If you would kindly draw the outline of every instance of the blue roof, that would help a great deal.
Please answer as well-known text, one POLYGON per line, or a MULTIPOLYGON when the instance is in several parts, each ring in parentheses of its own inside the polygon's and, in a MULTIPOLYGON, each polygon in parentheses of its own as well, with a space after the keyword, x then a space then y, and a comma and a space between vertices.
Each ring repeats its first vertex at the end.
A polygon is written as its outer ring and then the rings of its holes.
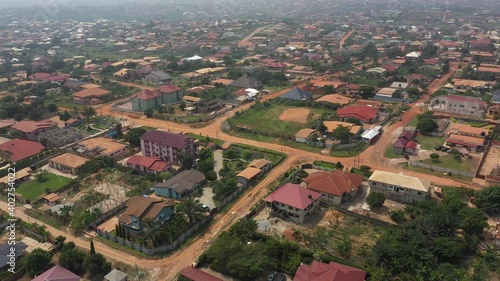
POLYGON ((492 102, 500 102, 500 90, 497 91, 492 94, 493 95, 491 101, 492 102))

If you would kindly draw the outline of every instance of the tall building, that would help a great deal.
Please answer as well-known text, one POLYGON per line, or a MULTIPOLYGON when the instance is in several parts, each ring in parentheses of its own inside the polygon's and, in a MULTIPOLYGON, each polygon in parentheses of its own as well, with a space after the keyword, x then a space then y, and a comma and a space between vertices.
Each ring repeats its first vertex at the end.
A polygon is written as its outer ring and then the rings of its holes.
POLYGON ((156 157, 173 164, 180 164, 180 156, 183 154, 191 155, 194 159, 196 151, 196 145, 194 139, 186 137, 185 135, 157 130, 153 130, 145 133, 141 138, 141 151, 144 156, 156 157))

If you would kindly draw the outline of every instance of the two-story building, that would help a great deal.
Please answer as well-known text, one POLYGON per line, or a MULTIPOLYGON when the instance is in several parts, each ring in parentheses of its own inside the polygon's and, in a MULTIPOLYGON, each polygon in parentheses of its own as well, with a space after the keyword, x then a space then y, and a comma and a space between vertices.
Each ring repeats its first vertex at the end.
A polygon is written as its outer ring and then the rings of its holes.
POLYGON ((131 235, 135 235, 139 233, 144 229, 146 220, 152 220, 154 226, 158 226, 162 225, 167 221, 171 219, 175 211, 175 200, 169 200, 165 201, 161 199, 149 198, 140 196, 136 196, 129 199, 126 203, 126 209, 118 217, 119 223, 124 226, 131 235))
POLYGON ((70 174, 77 175, 80 167, 84 165, 89 159, 73 154, 69 153, 65 153, 56 157, 49 159, 49 167, 53 168, 61 172, 70 174))
POLYGON ((482 118, 486 112, 489 105, 481 99, 472 97, 464 96, 451 95, 449 96, 442 96, 436 97, 431 100, 429 104, 429 110, 437 112, 445 112, 445 113, 482 118))
POLYGON ((20 121, 10 127, 11 129, 16 131, 20 133, 20 138, 37 141, 39 141, 39 135, 44 132, 52 130, 57 128, 57 123, 50 121, 20 121))
POLYGON ((299 223, 304 223, 308 217, 310 217, 316 210, 319 204, 320 193, 304 188, 297 184, 287 183, 276 190, 264 199, 269 207, 280 217, 299 223))
POLYGON ((425 199, 430 194, 430 183, 429 181, 414 177, 377 170, 376 170, 369 179, 370 192, 378 192, 384 194, 387 199, 399 202, 408 203, 425 199))
POLYGON ((190 155, 194 158, 196 151, 196 144, 195 140, 184 135, 158 130, 153 130, 147 132, 141 136, 141 151, 144 156, 156 157, 173 164, 180 164, 180 156, 184 154, 190 155))
POLYGON ((180 173, 174 176, 167 181, 156 184, 152 188, 157 196, 178 199, 200 192, 202 186, 206 179, 204 174, 196 170, 185 170, 180 173))

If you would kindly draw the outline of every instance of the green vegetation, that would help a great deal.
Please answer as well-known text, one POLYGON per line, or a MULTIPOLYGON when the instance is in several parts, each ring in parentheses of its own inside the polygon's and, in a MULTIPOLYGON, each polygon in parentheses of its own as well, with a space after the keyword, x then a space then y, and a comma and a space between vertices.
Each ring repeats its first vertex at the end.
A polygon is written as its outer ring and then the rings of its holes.
POLYGON ((370 193, 366 198, 366 202, 370 207, 371 208, 380 208, 384 205, 386 198, 384 194, 383 193, 375 192, 370 192, 370 193))
POLYGON ((71 180, 65 177, 64 177, 49 173, 47 173, 46 176, 47 178, 42 182, 35 180, 31 180, 22 184, 17 188, 17 192, 23 196, 26 199, 32 202, 40 198, 44 194, 48 192, 46 191, 54 192, 64 187, 69 184, 71 180))
POLYGON ((496 215, 500 214, 500 186, 493 186, 484 189, 480 191, 476 192, 476 198, 475 203, 479 208, 483 210, 487 213, 491 215, 496 215))
POLYGON ((370 146, 367 143, 363 142, 361 142, 361 143, 358 147, 342 149, 335 149, 335 148, 330 151, 330 156, 335 157, 350 157, 358 155, 370 146))
POLYGON ((323 161, 314 161, 313 164, 317 166, 326 168, 333 169, 333 170, 336 169, 336 163, 329 162, 323 161))
POLYGON ((247 110, 236 116, 231 121, 234 125, 235 128, 241 128, 249 131, 256 132, 260 135, 271 136, 279 136, 287 138, 291 138, 301 129, 313 126, 314 119, 313 116, 321 116, 326 110, 307 108, 310 110, 310 114, 304 117, 303 123, 297 122, 280 120, 280 117, 285 110, 290 109, 298 109, 298 107, 282 105, 273 105, 270 103, 264 103, 247 110))
POLYGON ((417 141, 420 145, 421 149, 427 150, 431 150, 435 148, 434 147, 443 145, 445 141, 445 137, 438 137, 428 136, 418 133, 416 139, 417 141))
POLYGON ((389 158, 403 158, 404 156, 400 154, 394 152, 392 145, 392 144, 388 146, 384 155, 384 157, 389 158))
POLYGON ((460 160, 456 160, 453 154, 449 154, 440 157, 435 160, 431 159, 422 160, 421 162, 434 166, 469 172, 475 172, 478 164, 476 160, 474 159, 463 158, 460 160))
POLYGON ((411 126, 416 128, 418 124, 418 119, 419 118, 415 117, 414 118, 410 120, 407 124, 407 126, 411 126))

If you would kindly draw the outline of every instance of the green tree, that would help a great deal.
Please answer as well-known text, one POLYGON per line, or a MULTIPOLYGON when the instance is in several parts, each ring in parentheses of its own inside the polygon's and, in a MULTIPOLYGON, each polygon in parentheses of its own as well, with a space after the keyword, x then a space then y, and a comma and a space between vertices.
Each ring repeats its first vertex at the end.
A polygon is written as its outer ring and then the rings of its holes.
POLYGON ((35 175, 35 178, 37 182, 42 183, 48 180, 48 172, 44 171, 42 171, 35 175))
POLYGON ((436 129, 438 128, 438 124, 432 119, 428 118, 420 119, 417 125, 417 129, 421 132, 426 133, 430 133, 436 129))
POLYGON ((432 162, 438 162, 438 158, 439 160, 440 155, 436 153, 432 153, 428 156, 432 159, 432 162))
POLYGON ((490 215, 500 215, 500 186, 493 186, 484 189, 480 191, 476 192, 476 199, 474 202, 476 206, 485 212, 490 215))
POLYGON ((90 242, 90 255, 94 255, 96 254, 95 247, 92 239, 90 242))
POLYGON ((84 260, 86 259, 87 255, 86 253, 78 249, 74 248, 72 249, 63 250, 59 258, 59 263, 61 266, 78 275, 83 275, 85 272, 84 260))
POLYGON ((51 113, 59 111, 58 110, 58 109, 57 105, 50 103, 52 104, 48 104, 47 106, 47 110, 51 113))
POLYGON ((385 196, 384 194, 377 192, 370 192, 370 193, 366 198, 366 203, 372 208, 381 208, 385 202, 386 197, 385 196))
POLYGON ((179 158, 181 165, 185 170, 188 170, 192 168, 194 163, 194 160, 192 155, 188 153, 180 153, 179 158))
POLYGON ((181 103, 179 105, 180 110, 183 111, 184 111, 184 110, 186 107, 187 106, 185 102, 183 101, 181 101, 181 103))
POLYGON ((465 207, 458 212, 459 222, 459 226, 469 235, 478 235, 482 234, 485 228, 488 227, 487 217, 481 209, 465 207))
POLYGON ((364 86, 360 86, 358 93, 363 99, 367 99, 375 96, 376 92, 374 87, 368 86, 362 85, 364 86))
POLYGON ((25 261, 26 269, 26 273, 31 277, 35 277, 47 270, 50 264, 51 258, 52 257, 50 253, 42 249, 38 248, 36 248, 27 256, 25 261))
POLYGON ((100 273, 108 273, 111 269, 111 263, 107 261, 103 255, 98 253, 91 255, 87 255, 84 260, 83 263, 85 269, 90 275, 94 275, 100 273))
POLYGON ((84 115, 86 119, 86 123, 89 124, 90 118, 96 115, 96 110, 92 107, 89 106, 85 107, 83 111, 83 115, 84 115))
POLYGON ((392 220, 397 223, 401 223, 406 221, 405 214, 406 213, 402 210, 394 210, 396 211, 391 211, 390 210, 389 215, 391 219, 392 220))
POLYGON ((141 136, 147 131, 143 128, 139 127, 140 128, 134 128, 130 129, 125 138, 132 146, 139 146, 140 144, 140 140, 141 136))
POLYGON ((191 225, 200 220, 204 217, 205 211, 202 205, 199 201, 199 200, 191 196, 187 196, 181 203, 178 207, 178 210, 181 214, 185 215, 184 216, 191 225))
POLYGON ((336 129, 332 131, 331 136, 340 141, 342 142, 340 143, 347 143, 350 141, 351 135, 348 127, 345 127, 341 125, 336 128, 336 129))

